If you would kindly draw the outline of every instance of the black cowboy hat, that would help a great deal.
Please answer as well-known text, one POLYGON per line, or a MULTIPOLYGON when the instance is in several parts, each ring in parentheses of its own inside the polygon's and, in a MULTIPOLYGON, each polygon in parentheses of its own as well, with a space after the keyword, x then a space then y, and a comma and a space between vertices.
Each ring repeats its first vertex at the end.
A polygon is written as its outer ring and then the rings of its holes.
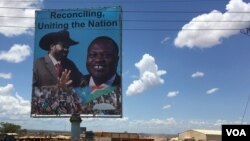
POLYGON ((73 40, 69 37, 69 32, 66 30, 62 30, 57 32, 52 32, 45 35, 40 39, 39 46, 43 49, 48 51, 49 49, 50 51, 50 45, 53 44, 61 42, 66 45, 69 46, 75 45, 79 43, 78 42, 73 40))

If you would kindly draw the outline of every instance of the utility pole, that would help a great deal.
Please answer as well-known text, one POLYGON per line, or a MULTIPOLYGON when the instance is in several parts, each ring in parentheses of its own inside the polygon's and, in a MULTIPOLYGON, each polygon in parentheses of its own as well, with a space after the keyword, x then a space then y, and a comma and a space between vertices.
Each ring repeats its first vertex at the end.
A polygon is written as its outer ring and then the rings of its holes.
POLYGON ((79 141, 80 139, 80 124, 82 120, 81 119, 80 114, 72 114, 70 118, 71 126, 71 141, 79 141))

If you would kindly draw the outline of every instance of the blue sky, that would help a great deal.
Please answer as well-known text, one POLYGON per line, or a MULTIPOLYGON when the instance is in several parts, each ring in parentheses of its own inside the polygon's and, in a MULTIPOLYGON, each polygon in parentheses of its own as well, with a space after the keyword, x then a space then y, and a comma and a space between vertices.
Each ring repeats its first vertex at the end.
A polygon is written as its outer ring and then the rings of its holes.
POLYGON ((245 29, 249 27, 250 15, 250 0, 243 0, 189 0, 185 1, 181 0, 129 0, 125 1, 121 0, 112 1, 104 0, 100 1, 84 0, 34 0, 22 2, 16 0, 12 2, 7 0, 1 0, 0 5, 0 103, 0 121, 16 123, 27 129, 71 130, 69 119, 31 118, 30 113, 31 87, 33 58, 34 52, 34 9, 58 9, 93 8, 115 6, 121 6, 123 10, 122 52, 123 90, 123 118, 113 119, 108 118, 100 119, 93 118, 83 119, 81 126, 87 127, 87 130, 100 131, 163 133, 178 133, 190 129, 208 129, 221 130, 221 124, 238 124, 242 122, 246 124, 250 124, 250 115, 249 104, 244 115, 244 112, 250 92, 250 50, 249 43, 250 37, 241 33, 238 29, 245 29))

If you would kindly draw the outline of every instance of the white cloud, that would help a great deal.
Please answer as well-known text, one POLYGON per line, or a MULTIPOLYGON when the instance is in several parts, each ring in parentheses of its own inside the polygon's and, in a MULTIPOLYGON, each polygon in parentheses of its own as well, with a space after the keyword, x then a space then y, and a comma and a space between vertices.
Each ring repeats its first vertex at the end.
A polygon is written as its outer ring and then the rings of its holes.
MULTIPOLYGON (((222 120, 210 121, 202 120, 204 121, 196 120, 177 120, 173 117, 163 118, 154 118, 145 120, 139 119, 130 119, 127 117, 122 118, 113 119, 109 118, 82 118, 81 126, 86 127, 88 131, 97 131, 120 132, 125 132, 123 131, 138 133, 164 133, 164 131, 168 131, 169 134, 173 133, 174 134, 182 132, 186 130, 193 129, 205 129, 220 130, 221 124, 230 123, 240 123, 238 122, 229 122, 222 120)), ((69 131, 71 127, 71 124, 68 118, 30 118, 28 114, 20 115, 16 115, 10 114, 6 115, 0 114, 0 120, 4 122, 8 122, 15 123, 22 126, 22 129, 30 129, 45 130, 43 129, 57 130, 61 131, 65 130, 69 131)), ((1 102, 0 105, 1 108, 1 102)))
POLYGON ((172 91, 168 92, 167 96, 170 97, 174 97, 178 95, 179 93, 179 91, 172 91))
MULTIPOLYGON (((90 122, 83 120, 82 125, 87 127, 88 130, 96 131, 125 132, 123 131, 142 133, 166 133, 163 131, 168 131, 168 133, 172 133, 174 134, 182 132, 187 130, 194 129, 203 129, 220 130, 221 128, 221 123, 220 125, 216 119, 215 121, 209 120, 210 121, 205 120, 199 121, 201 120, 177 120, 173 117, 169 117, 167 118, 154 118, 146 120, 142 120, 138 119, 135 120, 131 119, 127 120, 123 120, 103 119, 95 119, 90 122)), ((65 124, 65 122, 61 122, 61 126, 65 124)), ((50 121, 43 123, 46 124, 50 121)), ((60 126, 60 123, 56 126, 57 128, 59 124, 60 126)), ((225 123, 229 123, 230 122, 223 122, 225 123)), ((230 123, 235 123, 236 122, 232 122, 230 123)))
POLYGON ((26 57, 30 56, 31 52, 31 50, 29 46, 28 45, 24 45, 14 44, 10 49, 9 51, 0 51, 0 60, 4 60, 8 62, 17 63, 18 63, 25 60, 26 58, 26 57))
POLYGON ((25 100, 20 96, 16 93, 16 95, 14 96, 9 95, 7 96, 0 95, 1 106, 0 107, 1 114, 19 115, 28 114, 30 113, 30 102, 26 100, 25 100))
POLYGON ((167 42, 168 40, 169 42, 170 37, 165 37, 161 42, 161 44, 166 44, 167 42))
POLYGON ((208 94, 212 94, 218 91, 220 89, 218 88, 214 88, 207 90, 206 94, 207 93, 208 94))
POLYGON ((4 17, 1 17, 0 20, 0 34, 2 34, 5 36, 10 37, 19 35, 24 34, 29 34, 33 33, 34 21, 35 14, 35 10, 42 6, 41 5, 43 0, 33 0, 31 1, 27 1, 23 2, 19 1, 0 1, 0 7, 4 7, 0 9, 1 16, 2 15, 4 15, 4 17), (21 26, 20 28, 14 27, 4 27, 7 26, 21 26), (10 18, 12 17, 20 17, 18 18, 10 18))
POLYGON ((127 117, 121 117, 123 118, 119 118, 115 119, 115 121, 124 122, 128 121, 130 119, 127 117))
POLYGON ((205 74, 202 72, 197 71, 197 72, 194 73, 190 76, 193 78, 203 77, 205 74))
POLYGON ((190 120, 189 123, 193 125, 203 126, 208 125, 208 123, 204 121, 190 120))
POLYGON ((165 107, 164 105, 162 109, 167 109, 171 108, 171 105, 165 105, 165 107))
POLYGON ((24 100, 21 96, 16 93, 17 94, 13 95, 14 89, 14 88, 13 84, 7 84, 6 86, 2 87, 0 87, 0 110, 1 116, 4 115, 10 115, 14 116, 18 115, 29 114, 30 110, 30 102, 26 100, 24 100))
POLYGON ((135 95, 139 94, 152 87, 156 85, 163 84, 164 82, 164 80, 160 77, 168 72, 164 71, 166 70, 158 70, 158 67, 156 63, 155 65, 155 58, 148 54, 144 54, 141 60, 135 64, 135 66, 139 71, 140 74, 140 78, 136 80, 133 81, 132 84, 129 85, 127 91, 126 90, 126 95, 135 95))
POLYGON ((171 117, 172 118, 162 119, 164 120, 158 119, 153 119, 147 122, 147 124, 150 124, 154 126, 161 125, 159 126, 166 125, 172 125, 176 124, 176 120, 175 119, 171 117))
MULTIPOLYGON (((84 118, 82 124, 87 127, 88 127, 88 130, 97 131, 106 131, 125 132, 123 131, 142 133, 142 132, 147 133, 164 133, 164 131, 168 131, 168 133, 172 133, 174 134, 182 132, 186 130, 193 129, 203 129, 220 130, 221 128, 221 124, 219 124, 218 120, 212 121, 213 120, 206 121, 208 120, 178 120, 173 117, 161 118, 144 119, 130 119, 126 117, 125 120, 101 119, 95 119, 91 118, 94 120, 87 121, 84 118)), ((229 123, 227 122, 222 122, 225 123, 229 123)))
POLYGON ((7 79, 11 79, 12 75, 11 73, 0 73, 0 78, 7 79))
POLYGON ((218 120, 212 125, 216 126, 220 126, 224 124, 228 124, 226 120, 218 120))
POLYGON ((250 4, 246 3, 241 0, 230 0, 226 7, 226 11, 227 12, 223 13, 217 10, 214 10, 209 13, 200 15, 194 18, 188 23, 182 27, 182 29, 178 34, 174 42, 174 43, 177 47, 181 47, 195 48, 193 47, 202 48, 208 48, 216 45, 221 43, 223 38, 227 38, 240 32, 239 30, 184 30, 187 29, 243 29, 248 27, 249 26, 249 22, 222 22, 225 21, 249 21, 250 19, 250 14, 247 12, 250 11, 250 4), (207 22, 209 21, 217 21, 215 22, 207 22), (208 21, 206 22, 199 22, 201 21, 208 21), (239 12, 239 11, 244 13, 236 13, 239 12))
POLYGON ((4 94, 8 95, 11 94, 14 88, 13 84, 7 84, 6 86, 2 87, 0 87, 0 95, 6 95, 4 94))
POLYGON ((172 126, 176 124, 176 120, 172 117, 169 118, 163 119, 161 119, 155 118, 147 120, 133 120, 129 122, 129 126, 131 126, 139 128, 157 128, 161 127, 165 125, 165 126, 169 126, 172 125, 172 126))

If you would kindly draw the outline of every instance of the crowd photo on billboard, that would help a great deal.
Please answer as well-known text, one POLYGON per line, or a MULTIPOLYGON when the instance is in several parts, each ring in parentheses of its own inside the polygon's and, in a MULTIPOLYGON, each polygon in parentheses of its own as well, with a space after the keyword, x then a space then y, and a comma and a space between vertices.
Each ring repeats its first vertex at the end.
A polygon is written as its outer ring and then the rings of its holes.
POLYGON ((121 32, 122 28, 121 17, 122 12, 120 7, 104 7, 95 9, 47 10, 36 11, 35 35, 34 48, 34 56, 32 88, 31 113, 31 117, 49 117, 54 116, 59 117, 70 116, 73 114, 78 114, 81 116, 100 117, 104 116, 111 117, 122 117, 122 72, 122 49, 121 45, 122 41, 121 32))

